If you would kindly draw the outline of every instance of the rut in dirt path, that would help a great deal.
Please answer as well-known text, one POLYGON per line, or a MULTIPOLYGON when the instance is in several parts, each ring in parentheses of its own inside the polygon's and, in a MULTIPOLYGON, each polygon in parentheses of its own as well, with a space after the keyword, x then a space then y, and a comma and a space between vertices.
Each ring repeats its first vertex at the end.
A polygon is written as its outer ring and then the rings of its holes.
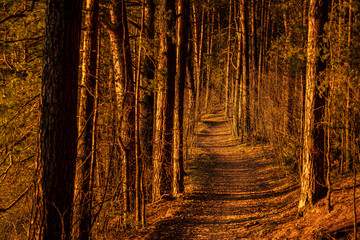
POLYGON ((272 157, 270 148, 266 146, 253 146, 241 145, 232 138, 229 124, 221 114, 206 115, 202 120, 207 127, 197 135, 197 150, 198 156, 189 167, 188 178, 191 184, 195 186, 191 194, 187 195, 178 212, 158 225, 156 231, 150 239, 228 239, 263 238, 279 224, 289 220, 293 216, 288 216, 289 211, 294 208, 293 194, 296 184, 289 184, 282 174, 278 162, 272 157))

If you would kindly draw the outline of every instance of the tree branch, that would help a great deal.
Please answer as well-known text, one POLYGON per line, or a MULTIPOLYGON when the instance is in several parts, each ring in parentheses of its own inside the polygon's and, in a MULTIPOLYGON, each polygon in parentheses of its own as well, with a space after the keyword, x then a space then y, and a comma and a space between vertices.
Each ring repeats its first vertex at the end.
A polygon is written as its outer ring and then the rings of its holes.
POLYGON ((26 15, 24 14, 15 14, 7 16, 0 20, 0 24, 1 24, 13 18, 19 18, 26 17, 26 15))
POLYGON ((17 203, 26 195, 33 185, 32 183, 27 189, 24 189, 26 190, 11 203, 5 208, 0 208, 0 213, 3 213, 10 209, 17 203))
POLYGON ((39 36, 37 37, 32 37, 20 39, 14 40, 7 40, 3 42, 5 43, 12 43, 24 41, 37 40, 38 40, 44 37, 45 36, 39 36))

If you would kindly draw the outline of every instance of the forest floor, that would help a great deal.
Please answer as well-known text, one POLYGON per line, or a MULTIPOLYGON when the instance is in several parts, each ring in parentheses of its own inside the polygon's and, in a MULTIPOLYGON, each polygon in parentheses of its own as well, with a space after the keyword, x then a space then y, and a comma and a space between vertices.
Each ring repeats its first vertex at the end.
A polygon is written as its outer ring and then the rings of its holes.
POLYGON ((149 227, 133 234, 129 239, 269 239, 351 239, 353 218, 352 181, 351 177, 342 179, 341 184, 335 185, 332 200, 334 207, 331 213, 327 213, 326 200, 320 201, 308 214, 301 218, 296 217, 299 192, 299 184, 296 176, 287 173, 270 146, 258 144, 242 144, 232 138, 230 125, 219 111, 219 113, 205 115, 196 136, 195 158, 187 164, 186 187, 186 192, 180 199, 171 201, 162 201, 151 206, 148 215, 148 221, 149 227))

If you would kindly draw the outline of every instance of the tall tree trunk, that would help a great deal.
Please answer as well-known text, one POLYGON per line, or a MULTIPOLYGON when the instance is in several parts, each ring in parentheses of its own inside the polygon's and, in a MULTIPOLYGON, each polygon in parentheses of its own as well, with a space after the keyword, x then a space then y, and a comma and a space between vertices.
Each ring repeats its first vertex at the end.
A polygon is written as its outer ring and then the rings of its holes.
MULTIPOLYGON (((291 59, 287 56, 285 58, 285 74, 284 76, 286 89, 285 93, 286 103, 286 109, 284 112, 284 134, 286 135, 290 134, 291 136, 294 132, 293 128, 294 116, 293 118, 294 112, 294 106, 293 101, 295 88, 295 84, 290 69, 290 63, 291 59)), ((291 49, 291 40, 293 31, 290 25, 289 16, 290 15, 286 12, 282 15, 284 15, 284 25, 286 38, 285 41, 285 51, 290 53, 291 49)), ((289 8, 291 7, 291 2, 284 1, 284 4, 288 4, 289 8)))
MULTIPOLYGON (((329 213, 330 213, 332 209, 331 202, 332 184, 331 181, 331 170, 332 166, 330 157, 331 155, 331 147, 330 143, 331 139, 331 130, 333 127, 331 112, 331 111, 333 104, 333 100, 334 78, 334 67, 333 50, 332 41, 330 41, 330 60, 331 68, 329 71, 329 95, 328 99, 326 103, 326 121, 327 125, 326 138, 326 161, 327 165, 326 180, 328 190, 327 195, 327 209, 329 213)), ((330 26, 330 30, 333 26, 334 16, 335 15, 334 0, 331 0, 331 5, 330 20, 329 24, 330 26)))
POLYGON ((122 175, 124 222, 126 222, 127 216, 130 210, 130 161, 135 159, 135 130, 134 126, 135 116, 135 100, 133 76, 132 63, 130 48, 125 1, 123 0, 112 0, 112 5, 110 10, 111 24, 103 23, 109 34, 112 52, 114 72, 114 77, 118 116, 120 122, 121 130, 120 136, 118 140, 122 153, 122 175))
POLYGON ((198 120, 201 114, 200 109, 201 93, 201 89, 203 77, 203 57, 204 43, 205 21, 206 17, 205 10, 201 8, 197 7, 194 3, 193 10, 195 22, 194 31, 194 42, 195 48, 194 46, 195 54, 195 86, 196 96, 195 105, 195 120, 198 120))
MULTIPOLYGON (((162 181, 161 176, 163 165, 162 167, 163 158, 162 154, 163 144, 163 138, 162 134, 163 130, 164 114, 163 115, 164 109, 164 88, 163 90, 164 80, 159 78, 160 83, 158 83, 155 102, 155 109, 153 135, 153 150, 152 154, 153 168, 152 191, 152 200, 153 202, 157 201, 161 199, 161 187, 162 181)), ((159 74, 161 73, 156 73, 159 74)))
POLYGON ((135 87, 135 166, 135 211, 135 215, 136 227, 138 228, 142 219, 142 198, 144 198, 143 193, 144 194, 142 181, 144 173, 143 155, 141 153, 141 144, 146 144, 145 142, 141 143, 140 132, 140 118, 141 114, 140 109, 140 96, 141 74, 141 64, 143 60, 143 49, 142 45, 144 29, 145 25, 145 15, 146 5, 145 0, 142 0, 141 5, 141 23, 139 37, 139 43, 138 58, 136 78, 135 87))
MULTIPOLYGON (((350 113, 351 97, 352 99, 350 86, 351 84, 351 77, 349 76, 347 77, 346 86, 346 106, 344 118, 345 124, 345 153, 346 171, 351 171, 353 167, 353 160, 351 142, 351 130, 350 113)), ((349 16, 348 21, 348 30, 347 43, 347 47, 350 48, 351 46, 352 24, 352 0, 350 0, 349 3, 349 8, 348 12, 349 16)), ((349 64, 346 65, 350 66, 349 64)), ((348 71, 351 72, 351 70, 348 71)))
MULTIPOLYGON (((208 57, 207 62, 206 83, 205 106, 204 106, 206 111, 208 111, 210 98, 211 85, 212 73, 212 68, 211 64, 213 47, 214 24, 215 24, 215 10, 213 7, 209 12, 208 16, 209 22, 211 18, 211 24, 209 28, 208 26, 208 31, 207 35, 208 41, 207 39, 208 46, 207 53, 208 57)), ((209 0, 207 4, 210 4, 209 0)))
POLYGON ((175 197, 184 192, 184 171, 183 138, 184 108, 184 96, 186 76, 186 66, 188 54, 187 52, 188 38, 189 10, 189 0, 179 0, 177 4, 177 15, 182 17, 177 19, 176 30, 176 60, 177 72, 175 81, 175 95, 174 118, 174 130, 173 134, 174 138, 173 145, 173 170, 172 195, 175 197))
POLYGON ((260 79, 257 77, 258 71, 258 53, 257 32, 257 4, 255 0, 252 0, 251 3, 251 71, 250 75, 251 75, 252 88, 253 92, 252 97, 252 101, 251 105, 253 109, 252 110, 252 127, 256 132, 257 130, 257 124, 259 116, 258 111, 258 109, 259 105, 257 101, 258 97, 258 86, 257 81, 260 79))
POLYGON ((158 66, 156 72, 159 86, 157 99, 156 114, 156 126, 154 130, 154 148, 158 148, 153 153, 154 169, 153 192, 153 201, 159 200, 163 194, 167 195, 171 194, 171 183, 170 172, 172 160, 173 123, 174 109, 175 84, 176 64, 176 47, 172 39, 175 35, 175 2, 171 0, 160 0, 159 13, 160 17, 159 20, 160 32, 159 36, 160 40, 160 51, 158 61, 158 66))
POLYGON ((242 126, 241 137, 242 141, 247 140, 251 134, 250 117, 250 87, 249 64, 249 43, 248 18, 248 1, 244 0, 241 0, 240 5, 240 20, 242 32, 243 39, 242 40, 242 52, 243 50, 242 58, 243 56, 242 65, 242 98, 241 102, 242 110, 242 117, 241 128, 242 126))
POLYGON ((229 117, 230 97, 230 81, 231 53, 231 35, 232 15, 232 1, 234 0, 230 0, 229 5, 229 9, 228 28, 228 44, 227 48, 226 67, 225 86, 225 116, 228 117, 229 117))
POLYGON ((38 166, 39 183, 36 187, 36 196, 29 235, 29 239, 70 239, 72 214, 77 147, 76 141, 78 136, 76 115, 77 111, 77 96, 81 23, 82 1, 78 0, 73 1, 65 0, 48 0, 46 10, 45 47, 43 54, 41 117, 40 122, 40 162, 38 166))
POLYGON ((93 181, 92 170, 96 163, 93 148, 94 144, 93 140, 94 119, 96 88, 97 77, 98 29, 99 5, 99 0, 86 0, 86 9, 83 53, 82 66, 82 75, 80 89, 80 100, 78 127, 79 131, 78 146, 78 166, 77 183, 79 190, 78 203, 79 225, 79 239, 89 239, 89 233, 91 228, 92 220, 91 207, 92 209, 92 195, 93 181))
MULTIPOLYGON (((140 109, 139 130, 141 146, 141 150, 144 164, 148 169, 152 165, 151 161, 152 151, 153 126, 154 116, 154 92, 151 86, 153 82, 155 72, 154 55, 150 52, 145 51, 144 61, 143 68, 143 76, 141 80, 140 96, 140 100, 139 104, 140 109)), ((155 6, 153 0, 145 0, 144 32, 144 41, 149 45, 154 39, 154 26, 155 6)))
POLYGON ((191 57, 193 52, 193 44, 190 39, 190 37, 194 38, 193 37, 192 25, 190 23, 188 26, 189 35, 188 33, 189 39, 187 46, 187 50, 188 56, 186 64, 187 88, 186 86, 188 98, 187 99, 186 118, 184 118, 184 132, 185 130, 184 137, 184 158, 187 159, 189 155, 189 150, 191 150, 191 146, 192 141, 191 139, 195 124, 194 118, 195 96, 195 89, 194 85, 195 85, 193 65, 193 58, 191 57))
POLYGON ((240 134, 241 124, 240 120, 242 115, 241 108, 241 102, 242 90, 241 86, 242 68, 242 43, 243 35, 239 20, 240 11, 240 7, 238 11, 237 12, 235 6, 234 9, 234 14, 237 36, 237 53, 236 70, 234 87, 233 102, 233 112, 232 116, 233 120, 234 136, 239 138, 240 134))
POLYGON ((307 57, 306 92, 305 107, 304 140, 301 179, 301 190, 300 199, 298 207, 298 211, 299 215, 304 214, 308 208, 326 195, 325 178, 325 138, 325 133, 323 124, 326 92, 320 93, 317 87, 320 83, 320 73, 325 71, 326 63, 321 58, 323 52, 321 48, 322 37, 324 32, 324 25, 328 17, 329 5, 327 1, 323 0, 310 0, 307 57))

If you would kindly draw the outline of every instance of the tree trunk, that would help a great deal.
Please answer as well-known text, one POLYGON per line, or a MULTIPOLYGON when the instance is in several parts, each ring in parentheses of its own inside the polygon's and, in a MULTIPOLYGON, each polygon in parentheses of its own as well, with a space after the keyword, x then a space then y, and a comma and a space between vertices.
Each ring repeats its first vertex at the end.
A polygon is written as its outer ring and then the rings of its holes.
POLYGON ((138 229, 142 220, 142 200, 144 197, 143 192, 144 194, 142 181, 144 173, 143 162, 143 156, 141 152, 141 144, 147 144, 140 141, 140 118, 141 114, 140 109, 140 96, 141 74, 141 64, 143 60, 143 49, 142 45, 144 29, 145 25, 145 17, 146 5, 145 0, 142 0, 141 4, 141 23, 139 37, 139 43, 138 58, 136 78, 135 87, 135 169, 135 216, 136 226, 138 229))
MULTIPOLYGON (((140 100, 139 105, 140 109, 139 130, 141 146, 141 150, 144 164, 148 169, 152 165, 151 161, 152 151, 152 147, 154 112, 154 92, 151 86, 153 82, 155 71, 154 57, 150 50, 150 52, 145 52, 143 68, 143 76, 141 80, 140 96, 140 100)), ((154 40, 154 26, 155 6, 152 0, 145 0, 144 32, 144 40, 148 45, 154 40)))
POLYGON ((175 96, 174 119, 174 130, 173 134, 174 138, 173 145, 173 172, 172 191, 172 195, 175 197, 184 192, 184 170, 183 139, 184 105, 184 96, 186 76, 186 66, 188 54, 187 55, 188 35, 189 13, 189 0, 180 0, 177 5, 177 15, 181 17, 177 19, 176 34, 176 38, 177 44, 176 49, 177 51, 176 56, 176 60, 177 72, 175 81, 175 96))
MULTIPOLYGON (((351 129, 350 114, 350 108, 352 96, 351 95, 351 87, 350 89, 351 81, 351 77, 349 76, 347 77, 346 88, 346 106, 344 118, 345 124, 345 153, 346 171, 350 172, 353 168, 353 158, 352 154, 351 137, 351 133, 352 127, 351 129)), ((348 32, 347 47, 350 48, 351 46, 352 24, 352 0, 350 0, 349 3, 349 8, 348 12, 349 16, 348 23, 348 32)), ((351 72, 351 68, 347 71, 351 72)), ((350 63, 346 65, 350 66, 350 63)))
POLYGON ((321 58, 323 52, 320 45, 322 41, 322 37, 324 32, 324 25, 328 16, 328 2, 324 0, 311 0, 309 10, 308 46, 307 51, 306 97, 305 102, 305 117, 303 138, 304 138, 301 179, 301 190, 300 199, 298 207, 298 212, 300 216, 304 214, 306 210, 326 195, 327 190, 325 184, 325 141, 325 134, 323 122, 324 118, 325 99, 326 91, 321 93, 316 87, 321 84, 319 74, 325 70, 326 64, 321 58))
POLYGON ((86 7, 85 24, 82 69, 82 74, 80 90, 80 101, 78 126, 79 130, 78 147, 78 163, 77 186, 79 189, 78 203, 79 225, 79 239, 89 239, 89 233, 91 228, 92 220, 91 207, 92 209, 92 196, 93 180, 91 172, 96 163, 93 148, 94 144, 93 139, 95 100, 96 93, 95 92, 97 78, 98 28, 99 4, 99 0, 86 0, 86 7))
POLYGON ((130 48, 125 1, 123 0, 112 0, 112 5, 110 10, 111 24, 103 23, 109 34, 113 59, 114 77, 117 106, 118 116, 121 127, 121 132, 118 140, 122 153, 122 174, 124 222, 126 222, 127 216, 130 210, 130 161, 135 159, 135 130, 134 126, 135 116, 135 100, 133 76, 132 63, 130 48))
MULTIPOLYGON (((291 60, 287 55, 284 60, 285 60, 285 72, 284 76, 286 89, 285 93, 286 101, 286 109, 284 112, 284 132, 285 136, 294 134, 293 122, 294 124, 294 105, 293 100, 294 96, 293 96, 295 89, 295 85, 293 77, 291 74, 290 67, 290 62, 291 60)), ((284 25, 286 38, 285 41, 285 51, 290 53, 291 49, 291 40, 293 32, 293 30, 290 25, 289 16, 289 15, 286 11, 284 14, 284 25)), ((291 2, 286 1, 288 5, 289 9, 291 6, 291 2)), ((285 0, 284 3, 285 5, 285 0)))
POLYGON ((229 87, 230 83, 230 76, 231 56, 231 34, 232 14, 232 0, 230 0, 229 5, 229 10, 228 29, 228 43, 227 50, 226 67, 225 86, 225 116, 228 117, 229 117, 230 97, 230 91, 229 87))
POLYGON ((195 103, 195 121, 199 120, 201 113, 200 109, 201 93, 201 89, 203 77, 203 70, 202 72, 203 64, 203 60, 204 40, 205 18, 206 18, 204 9, 199 10, 195 4, 194 3, 193 10, 195 23, 194 30, 194 41, 195 49, 194 47, 195 53, 195 89, 196 93, 195 98, 196 98, 195 103))
POLYGON ((156 149, 153 154, 154 168, 153 195, 153 201, 159 200, 163 194, 167 195, 171 194, 171 183, 172 179, 170 177, 169 178, 172 160, 172 148, 173 134, 175 85, 176 63, 176 48, 172 38, 176 34, 174 33, 175 23, 175 2, 171 0, 161 0, 159 13, 160 17, 159 21, 160 31, 159 37, 160 39, 160 50, 156 75, 159 82, 156 111, 156 127, 154 130, 154 142, 156 149))
MULTIPOLYGON (((241 108, 241 99, 242 93, 241 89, 242 65, 242 41, 243 37, 242 30, 240 26, 239 21, 235 21, 236 25, 237 39, 237 53, 236 70, 234 87, 233 102, 233 112, 232 116, 233 120, 234 135, 236 138, 240 136, 241 123, 240 120, 242 115, 241 108)), ((234 11, 235 13, 235 19, 239 19, 240 11, 234 11)))
POLYGON ((248 16, 248 1, 244 0, 241 0, 240 7, 240 20, 242 32, 243 39, 242 40, 242 52, 243 50, 242 58, 243 56, 242 65, 242 94, 242 98, 241 102, 242 110, 242 118, 241 125, 242 129, 241 134, 241 140, 243 141, 248 139, 251 133, 250 118, 250 87, 249 64, 249 39, 248 22, 247 24, 248 16))
POLYGON ((76 141, 78 136, 76 115, 77 111, 77 93, 81 23, 82 1, 78 0, 73 1, 65 0, 47 0, 46 16, 45 45, 43 56, 42 87, 42 95, 40 126, 40 162, 38 168, 39 180, 40 184, 36 188, 36 196, 29 235, 29 239, 70 239, 72 220, 72 212, 74 192, 74 185, 77 150, 76 141))
POLYGON ((257 124, 259 116, 258 111, 258 109, 259 105, 257 101, 258 97, 258 86, 257 81, 259 80, 257 76, 258 72, 258 58, 257 27, 257 4, 255 0, 252 0, 251 3, 251 75, 252 88, 253 92, 251 99, 252 99, 251 107, 252 105, 252 127, 256 132, 257 130, 257 124))
POLYGON ((214 31, 215 17, 215 9, 213 8, 209 11, 208 20, 209 18, 209 22, 211 18, 211 25, 208 29, 208 37, 207 35, 208 41, 207 39, 208 46, 207 53, 208 57, 207 61, 206 84, 205 105, 205 109, 207 113, 208 111, 210 99, 211 84, 212 74, 212 65, 211 67, 212 62, 213 40, 214 31))

